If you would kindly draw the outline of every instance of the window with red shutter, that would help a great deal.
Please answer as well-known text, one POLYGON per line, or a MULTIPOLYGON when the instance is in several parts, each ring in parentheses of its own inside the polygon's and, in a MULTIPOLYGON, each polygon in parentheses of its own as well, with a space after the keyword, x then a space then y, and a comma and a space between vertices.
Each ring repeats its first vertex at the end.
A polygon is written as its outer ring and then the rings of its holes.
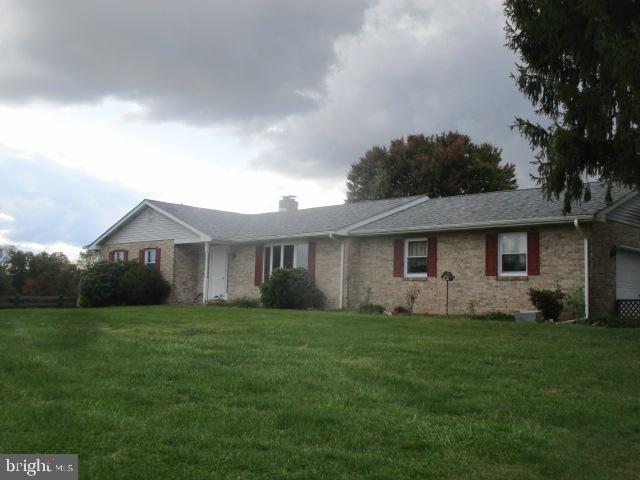
POLYGON ((429 277, 437 277, 438 273, 437 272, 437 237, 430 237, 428 240, 428 250, 427 257, 428 267, 427 271, 429 277))
POLYGON ((257 287, 262 283, 263 263, 263 257, 264 247, 261 245, 257 245, 255 251, 254 279, 254 283, 257 287))
POLYGON ((498 252, 498 234, 486 234, 485 263, 485 272, 486 276, 497 276, 498 252))
POLYGON ((316 271, 316 242, 310 241, 308 245, 308 266, 307 271, 314 279, 316 271))
POLYGON ((529 231, 527 234, 527 255, 528 275, 540 275, 540 256, 539 235, 539 231, 529 231))

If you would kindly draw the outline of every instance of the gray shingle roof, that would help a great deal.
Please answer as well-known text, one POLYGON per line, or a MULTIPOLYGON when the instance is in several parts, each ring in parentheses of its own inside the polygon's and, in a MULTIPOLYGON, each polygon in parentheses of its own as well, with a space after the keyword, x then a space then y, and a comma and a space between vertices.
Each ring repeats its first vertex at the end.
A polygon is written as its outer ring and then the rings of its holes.
MULTIPOLYGON (((466 225, 491 224, 502 222, 528 222, 539 219, 546 220, 563 217, 563 203, 559 200, 546 201, 540 188, 455 196, 432 199, 358 228, 352 232, 361 234, 384 230, 395 231, 417 229, 421 228, 432 229, 466 225)), ((606 187, 598 183, 591 183, 591 201, 574 204, 568 218, 593 215, 606 207, 605 197, 606 187)), ((615 187, 612 193, 614 202, 629 193, 628 189, 615 187)))
POLYGON ((225 241, 241 241, 288 236, 302 236, 308 234, 333 232, 358 222, 390 210, 420 198, 416 196, 372 201, 367 201, 338 205, 281 212, 274 212, 258 214, 244 214, 189 206, 152 200, 147 201, 215 239, 225 241))

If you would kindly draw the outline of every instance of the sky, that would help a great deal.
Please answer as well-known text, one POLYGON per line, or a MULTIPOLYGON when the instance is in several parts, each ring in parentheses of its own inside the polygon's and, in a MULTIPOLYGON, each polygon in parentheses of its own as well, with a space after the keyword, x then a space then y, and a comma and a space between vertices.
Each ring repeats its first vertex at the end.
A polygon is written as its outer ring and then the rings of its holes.
POLYGON ((275 211, 281 195, 297 195, 301 209, 344 202, 346 171, 370 148, 413 133, 429 134, 455 130, 470 135, 474 142, 489 142, 502 148, 504 161, 515 163, 520 187, 532 186, 533 154, 525 140, 509 128, 516 116, 531 116, 532 108, 510 79, 517 58, 504 45, 504 20, 501 1, 477 0, 325 0, 316 3, 297 0, 236 0, 232 2, 197 0, 55 0, 0 0, 0 242, 35 251, 62 251, 72 257, 145 198, 248 213, 275 211))

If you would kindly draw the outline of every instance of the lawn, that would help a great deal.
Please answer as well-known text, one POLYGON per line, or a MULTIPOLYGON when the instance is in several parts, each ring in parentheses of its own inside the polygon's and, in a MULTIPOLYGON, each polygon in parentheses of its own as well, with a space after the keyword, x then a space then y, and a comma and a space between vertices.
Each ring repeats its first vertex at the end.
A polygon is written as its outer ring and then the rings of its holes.
POLYGON ((79 453, 81 479, 194 479, 199 478, 394 479, 411 478, 598 479, 640 478, 640 329, 617 330, 570 325, 519 324, 462 319, 372 316, 338 312, 293 312, 214 307, 139 307, 66 310, 0 310, 0 451, 4 453, 79 453))

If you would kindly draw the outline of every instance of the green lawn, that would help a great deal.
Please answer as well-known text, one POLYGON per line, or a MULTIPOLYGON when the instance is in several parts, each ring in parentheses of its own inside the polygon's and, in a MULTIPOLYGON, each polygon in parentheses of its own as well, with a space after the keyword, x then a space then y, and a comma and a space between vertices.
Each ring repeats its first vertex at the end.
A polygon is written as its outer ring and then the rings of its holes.
POLYGON ((605 479, 640 478, 640 330, 619 330, 566 325, 539 325, 422 317, 403 318, 326 312, 294 312, 207 307, 142 307, 74 310, 0 310, 0 451, 4 453, 79 453, 81 479, 294 478, 298 479, 403 478, 605 479))

